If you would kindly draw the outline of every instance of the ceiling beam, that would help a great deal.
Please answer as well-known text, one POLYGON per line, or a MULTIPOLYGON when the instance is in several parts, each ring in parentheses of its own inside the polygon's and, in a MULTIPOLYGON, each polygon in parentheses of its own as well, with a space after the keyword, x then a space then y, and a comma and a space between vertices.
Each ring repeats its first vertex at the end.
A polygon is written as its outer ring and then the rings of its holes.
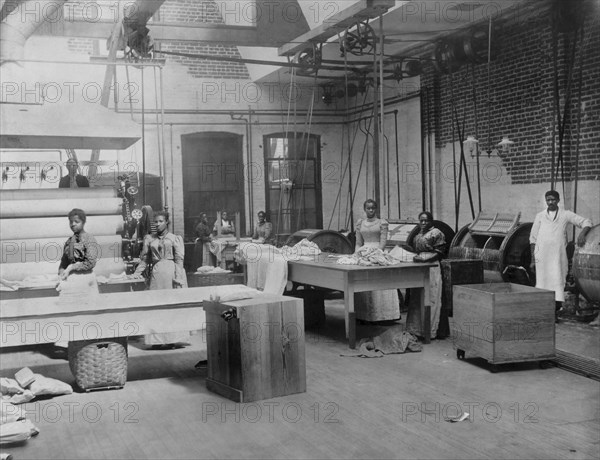
MULTIPOLYGON (((269 46, 259 42, 256 28, 247 26, 232 26, 221 24, 199 24, 159 23, 149 22, 147 25, 150 30, 150 35, 154 40, 169 41, 183 41, 216 42, 227 44, 249 46, 269 46)), ((45 23, 36 31, 36 35, 45 35, 100 39, 107 39, 110 35, 115 22, 99 22, 92 25, 84 21, 68 21, 57 23, 45 23)))
POLYGON ((395 6, 395 0, 360 0, 352 5, 329 18, 321 25, 279 48, 278 52, 280 56, 292 56, 307 47, 307 45, 322 43, 359 21, 378 17, 386 12, 391 8, 395 6))

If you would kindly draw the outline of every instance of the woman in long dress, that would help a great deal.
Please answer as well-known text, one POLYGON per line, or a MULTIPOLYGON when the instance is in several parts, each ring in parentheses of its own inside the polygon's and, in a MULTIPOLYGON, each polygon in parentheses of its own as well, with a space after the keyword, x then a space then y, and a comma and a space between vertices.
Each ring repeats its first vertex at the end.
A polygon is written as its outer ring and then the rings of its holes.
MULTIPOLYGON (((385 290, 357 293, 355 295, 355 306, 357 319, 370 322, 398 320, 400 317, 400 311, 397 291, 395 290, 385 290)), ((363 205, 367 219, 360 219, 356 225, 356 242, 355 251, 364 246, 378 248, 382 250, 386 247, 388 233, 388 220, 377 218, 376 213, 378 207, 376 202, 371 199, 367 199, 363 205)))
MULTIPOLYGON (((412 247, 408 247, 407 249, 417 254, 416 261, 427 262, 438 262, 438 264, 430 269, 430 293, 431 317, 430 321, 431 329, 431 337, 436 337, 440 317, 442 294, 442 289, 441 270, 439 265, 439 261, 444 257, 446 250, 446 243, 444 234, 438 229, 433 226, 433 217, 430 212, 425 211, 419 214, 419 223, 420 231, 414 238, 412 247)), ((406 327, 407 331, 419 336, 424 337, 423 328, 420 321, 420 311, 419 306, 409 301, 409 308, 407 316, 406 327)), ((411 296, 412 300, 418 296, 411 296)))
MULTIPOLYGON (((132 276, 134 278, 143 278, 143 274, 148 267, 149 290, 175 289, 187 287, 187 279, 183 263, 184 259, 184 243, 181 237, 168 231, 169 221, 169 213, 165 211, 159 211, 154 214, 154 222, 157 230, 156 235, 150 234, 145 237, 143 247, 140 256, 140 263, 132 276)), ((145 336, 145 344, 154 346, 159 345, 165 346, 183 342, 189 344, 189 331, 182 333, 177 332, 169 333, 155 333, 145 336)))
POLYGON ((58 273, 60 280, 59 289, 59 296, 65 299, 69 297, 77 297, 77 301, 90 302, 99 293, 97 280, 93 270, 100 255, 99 246, 94 237, 85 231, 84 227, 87 219, 86 213, 82 209, 75 208, 68 213, 69 224, 73 234, 65 243, 58 273))
MULTIPOLYGON (((65 243, 58 272, 59 280, 58 289, 60 302, 78 304, 91 304, 95 302, 99 294, 99 290, 97 280, 93 270, 100 255, 100 248, 94 237, 84 229, 87 218, 86 214, 83 210, 76 208, 68 213, 69 225, 74 234, 65 243)), ((64 352, 68 345, 68 341, 60 341, 54 344, 57 348, 54 352, 64 352)))

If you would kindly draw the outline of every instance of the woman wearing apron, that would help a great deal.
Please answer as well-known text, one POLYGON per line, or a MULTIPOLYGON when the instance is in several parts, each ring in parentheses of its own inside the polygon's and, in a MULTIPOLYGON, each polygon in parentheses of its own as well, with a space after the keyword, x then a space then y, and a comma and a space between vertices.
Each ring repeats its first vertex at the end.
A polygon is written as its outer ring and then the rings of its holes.
POLYGON ((84 230, 87 217, 84 211, 76 208, 68 213, 69 225, 74 234, 65 243, 58 273, 60 280, 58 287, 59 294, 65 301, 69 296, 76 297, 78 302, 86 302, 93 301, 99 292, 96 278, 93 271, 100 254, 100 250, 95 238, 84 230))
MULTIPOLYGON (((58 288, 60 303, 91 304, 95 303, 99 293, 98 284, 93 270, 100 255, 100 248, 93 236, 85 231, 84 227, 87 219, 86 213, 81 209, 75 208, 68 213, 69 224, 73 234, 65 243, 58 272, 59 280, 58 288)), ((60 349, 67 347, 68 341, 61 341, 54 344, 60 349)))
MULTIPOLYGON (((187 287, 187 279, 183 263, 184 259, 184 244, 182 238, 168 231, 169 221, 169 213, 165 211, 154 212, 154 223, 156 227, 156 234, 150 234, 145 237, 140 257, 140 263, 132 277, 141 278, 148 267, 149 290, 175 289, 187 287)), ((153 346, 171 346, 177 343, 189 343, 189 332, 174 332, 172 333, 154 333, 145 336, 145 344, 153 346)))
MULTIPOLYGON (((399 303, 397 291, 395 290, 383 290, 359 293, 355 294, 356 315, 357 319, 370 322, 377 321, 383 321, 398 320, 400 317, 399 303)), ((356 244, 355 251, 364 246, 378 248, 383 250, 387 242, 388 230, 388 223, 385 219, 381 219, 376 216, 377 204, 373 199, 367 199, 364 204, 366 219, 359 220, 356 225, 356 244)))

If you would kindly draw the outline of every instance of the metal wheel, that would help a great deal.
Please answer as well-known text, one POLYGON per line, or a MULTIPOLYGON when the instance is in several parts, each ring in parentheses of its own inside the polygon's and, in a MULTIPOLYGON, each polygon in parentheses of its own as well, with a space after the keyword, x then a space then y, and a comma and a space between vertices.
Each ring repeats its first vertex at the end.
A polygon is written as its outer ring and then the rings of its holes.
POLYGON ((375 51, 376 37, 374 30, 367 22, 359 22, 352 26, 347 28, 344 34, 344 36, 340 45, 340 49, 343 57, 347 53, 359 56, 371 53, 375 51))
POLYGON ((294 61, 302 67, 298 71, 298 75, 312 75, 316 74, 320 67, 322 63, 322 53, 320 45, 315 45, 308 47, 298 52, 294 57, 294 61))

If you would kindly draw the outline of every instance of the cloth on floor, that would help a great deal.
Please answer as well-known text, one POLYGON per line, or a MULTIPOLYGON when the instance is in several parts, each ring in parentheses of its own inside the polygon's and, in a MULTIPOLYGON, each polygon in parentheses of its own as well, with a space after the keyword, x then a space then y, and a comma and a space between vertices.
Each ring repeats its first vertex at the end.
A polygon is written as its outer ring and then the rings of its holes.
POLYGON ((422 350, 422 345, 415 336, 408 332, 400 325, 389 328, 379 336, 361 339, 358 345, 358 352, 354 354, 341 354, 341 356, 371 358, 377 358, 382 357, 387 354, 395 354, 404 353, 407 351, 418 352, 422 350))

